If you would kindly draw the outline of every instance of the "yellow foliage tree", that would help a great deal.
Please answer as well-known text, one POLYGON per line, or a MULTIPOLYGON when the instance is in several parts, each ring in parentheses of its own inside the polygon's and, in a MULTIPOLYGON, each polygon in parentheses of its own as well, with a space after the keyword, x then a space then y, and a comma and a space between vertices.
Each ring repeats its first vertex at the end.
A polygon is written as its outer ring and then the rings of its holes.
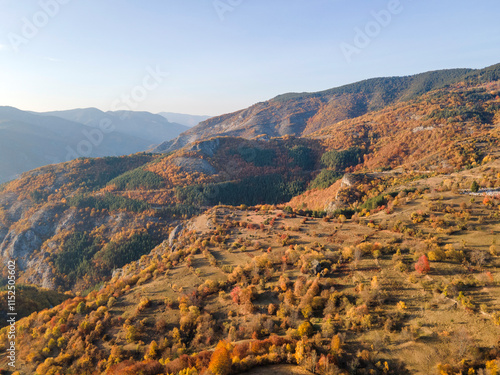
POLYGON ((342 341, 339 335, 338 334, 334 336, 333 337, 331 341, 331 352, 333 355, 337 355, 341 354, 342 350, 342 341))
POLYGON ((489 374, 493 375, 497 375, 498 373, 498 363, 496 360, 486 361, 486 368, 489 372, 489 374))
POLYGON ((311 323, 307 321, 304 321, 298 328, 298 333, 301 337, 304 336, 310 337, 314 332, 314 329, 311 323))
POLYGON ((147 352, 144 358, 146 359, 144 360, 155 359, 158 355, 158 350, 159 348, 157 343, 154 339, 150 344, 147 352))
POLYGON ((297 343, 295 351, 295 359, 297 364, 301 364, 303 362, 305 354, 305 346, 302 340, 301 340, 297 342, 297 343))

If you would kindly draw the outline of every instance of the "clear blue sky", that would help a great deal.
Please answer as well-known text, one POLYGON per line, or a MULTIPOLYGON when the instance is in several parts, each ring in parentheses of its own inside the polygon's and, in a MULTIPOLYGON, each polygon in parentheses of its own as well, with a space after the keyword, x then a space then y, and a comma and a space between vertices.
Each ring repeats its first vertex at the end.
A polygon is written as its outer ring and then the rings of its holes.
POLYGON ((10 105, 26 110, 39 111, 91 107, 109 110, 124 95, 145 93, 138 87, 148 75, 148 66, 168 73, 155 88, 151 89, 152 80, 148 80, 150 89, 131 109, 155 112, 165 111, 213 115, 234 111, 286 92, 317 91, 372 77, 414 74, 430 70, 460 67, 480 68, 500 62, 500 2, 496 0, 400 0, 399 14, 393 14, 388 25, 376 28, 371 12, 387 9, 392 0, 81 0, 0 0, 0 105, 10 105), (356 28, 364 30, 368 24, 373 27, 369 45, 358 49, 348 62, 342 51, 342 42, 355 47, 356 28), (27 34, 23 27, 26 19, 39 25, 36 35, 27 34), (43 10, 41 4, 61 1, 59 9, 43 10), (227 4, 222 19, 214 7, 227 4), (19 50, 14 51, 12 39, 19 50))

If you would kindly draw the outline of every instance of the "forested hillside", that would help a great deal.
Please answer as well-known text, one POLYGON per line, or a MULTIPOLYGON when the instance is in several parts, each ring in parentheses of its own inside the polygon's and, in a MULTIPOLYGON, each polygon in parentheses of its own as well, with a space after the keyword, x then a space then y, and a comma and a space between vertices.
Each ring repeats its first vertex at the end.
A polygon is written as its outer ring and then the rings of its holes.
MULTIPOLYGON (((327 94, 371 97, 364 110, 330 121, 317 119, 322 126, 303 127, 297 135, 267 133, 254 125, 248 128, 256 136, 208 136, 168 153, 139 153, 123 157, 85 158, 35 169, 0 187, 0 254, 3 260, 0 299, 6 300, 7 260, 17 259, 19 303, 31 307, 18 322, 19 374, 238 374, 270 364, 277 373, 356 374, 492 374, 500 367, 499 325, 500 321, 500 261, 498 248, 500 193, 499 159, 500 85, 496 66, 482 71, 448 71, 398 79, 374 80, 327 94), (377 99, 384 86, 385 99, 377 99)), ((312 94, 294 94, 273 99, 280 105, 301 107, 306 113, 323 99, 312 94)), ((0 364, 9 375, 5 353, 8 329, 0 330, 0 364)), ((333 101, 332 116, 342 112, 333 101)))
POLYGON ((185 132, 175 139, 164 143, 155 148, 154 152, 167 152, 181 148, 190 143, 216 136, 234 136, 250 138, 260 135, 275 136, 291 135, 304 136, 347 119, 355 118, 381 109, 398 102, 403 102, 414 99, 430 91, 452 85, 458 82, 466 82, 472 85, 498 80, 500 73, 500 65, 496 65, 481 70, 461 69, 434 71, 406 77, 392 77, 371 79, 315 93, 288 93, 264 102, 258 103, 246 109, 233 113, 211 118, 185 132))

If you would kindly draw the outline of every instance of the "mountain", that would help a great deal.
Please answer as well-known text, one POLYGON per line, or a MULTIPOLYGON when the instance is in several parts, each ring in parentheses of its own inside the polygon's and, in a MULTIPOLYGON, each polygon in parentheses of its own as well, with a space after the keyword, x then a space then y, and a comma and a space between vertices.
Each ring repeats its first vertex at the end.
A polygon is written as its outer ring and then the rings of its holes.
MULTIPOLYGON (((164 210, 178 218, 199 212, 201 207, 209 207, 218 204, 236 205, 277 204, 288 202, 294 209, 303 204, 320 211, 332 211, 342 206, 328 189, 346 172, 381 173, 385 170, 397 169, 411 173, 442 173, 474 167, 495 157, 499 136, 497 127, 500 122, 499 87, 494 75, 486 77, 482 72, 482 79, 468 75, 464 81, 389 105, 382 109, 326 126, 304 137, 285 136, 272 138, 260 137, 253 139, 225 136, 198 141, 168 154, 138 154, 117 158, 85 159, 41 168, 25 173, 19 178, 0 187, 0 204, 5 210, 6 231, 0 234, 0 254, 19 253, 24 262, 36 259, 31 253, 39 250, 39 245, 45 243, 66 225, 58 222, 66 215, 74 215, 73 210, 88 208, 83 214, 81 231, 91 233, 104 222, 96 220, 96 227, 85 227, 95 220, 89 217, 92 208, 100 212, 105 207, 108 212, 101 219, 122 208, 132 211, 164 210), (18 221, 46 215, 56 205, 60 211, 48 238, 43 229, 39 240, 29 244, 40 223, 39 219, 19 226, 18 221)), ((27 113, 11 108, 3 108, 4 116, 38 125, 40 135, 50 132, 57 133, 64 139, 84 126, 61 119, 27 113)), ((40 280, 46 286, 47 280, 38 275, 35 267, 30 267, 26 273, 30 280, 40 280)), ((95 134, 95 128, 86 128, 86 133, 95 134)), ((38 252, 39 256, 48 257, 48 252, 38 252)), ((0 122, 4 128, 10 122, 0 122)))
POLYGON ((173 139, 183 132, 189 129, 188 127, 174 122, 170 122, 162 116, 147 112, 129 111, 113 111, 104 112, 95 108, 86 108, 84 109, 77 109, 62 111, 47 112, 42 115, 55 116, 96 128, 103 122, 109 123, 118 132, 146 141, 151 146, 165 140, 173 139))
POLYGON ((432 90, 443 87, 461 81, 481 80, 493 78, 499 74, 499 64, 491 67, 479 70, 467 69, 457 69, 433 71, 416 75, 403 77, 375 78, 315 93, 290 93, 278 96, 270 100, 256 104, 246 109, 208 119, 172 140, 165 142, 152 150, 156 152, 166 152, 181 148, 192 142, 217 136, 235 136, 247 138, 252 138, 260 135, 275 136, 291 135, 304 136, 326 127, 347 119, 358 117, 367 113, 379 110, 393 103, 409 100, 432 90))
MULTIPOLYGON (((307 207, 316 211, 333 213, 358 203, 363 205, 363 192, 356 192, 344 199, 337 197, 337 182, 347 171, 383 176, 385 170, 408 171, 409 175, 446 173, 476 166, 495 158, 499 140, 498 125, 500 121, 499 88, 497 82, 469 85, 462 82, 452 87, 436 90, 406 101, 393 104, 383 109, 331 125, 305 137, 285 137, 247 139, 227 136, 198 141, 168 154, 138 154, 117 158, 83 159, 36 169, 0 187, 0 205, 4 210, 4 229, 0 231, 0 256, 16 255, 19 261, 20 279, 43 286, 72 287, 65 278, 72 268, 61 266, 46 276, 46 269, 34 266, 49 261, 56 264, 59 249, 64 248, 67 238, 61 236, 62 230, 91 233, 92 240, 99 240, 91 256, 105 244, 117 240, 129 241, 130 236, 116 237, 116 233, 132 225, 139 232, 145 221, 171 223, 219 204, 227 205, 286 204, 296 209, 307 207), (49 223, 44 218, 56 213, 58 218, 49 223), (101 231, 101 225, 114 227, 113 231, 101 231)), ((106 279, 112 263, 95 270, 91 280, 106 279)), ((157 239, 163 229, 151 224, 148 233, 157 239)), ((88 270, 90 259, 100 260, 89 256, 82 268, 88 270)))
MULTIPOLYGON (((17 282, 65 292, 82 292, 100 282, 108 281, 116 270, 148 253, 162 243, 166 246, 169 233, 189 218, 220 202, 231 204, 279 203, 288 201, 303 190, 312 173, 321 151, 317 141, 294 139, 275 140, 265 144, 255 140, 251 141, 238 138, 223 138, 198 144, 187 153, 179 151, 169 155, 139 153, 123 157, 81 158, 63 163, 46 166, 24 173, 17 179, 0 185, 0 260, 16 259, 17 282)), ((0 301, 2 300, 3 270, 0 265, 0 301)))
POLYGON ((205 120, 213 116, 204 116, 184 114, 168 112, 162 112, 158 114, 166 118, 168 121, 184 125, 189 127, 193 127, 205 120))
MULTIPOLYGON (((0 372, 12 373, 8 365, 15 350, 17 374, 279 374, 496 374, 500 361, 498 298, 500 294, 500 251, 497 243, 500 200, 500 77, 498 66, 466 73, 461 78, 429 91, 414 85, 389 104, 340 121, 329 121, 294 136, 257 136, 251 139, 226 135, 202 139, 168 153, 139 153, 122 157, 82 158, 33 170, 0 186, 0 304, 12 307, 12 272, 16 279, 16 326, 4 319, 0 331, 0 372), (15 346, 8 336, 15 332, 15 346)), ((292 102, 310 94, 289 94, 285 101, 292 102)), ((0 317, 9 318, 4 308, 0 317)))
POLYGON ((41 166, 70 160, 79 157, 92 157, 125 155, 143 151, 162 141, 174 138, 189 128, 183 125, 168 122, 164 117, 147 112, 122 111, 110 112, 104 112, 95 108, 79 109, 41 113, 23 111, 10 107, 0 107, 0 182, 4 182, 17 176, 21 173, 41 166))
POLYGON ((53 116, 43 115, 27 112, 11 107, 0 107, 0 183, 14 178, 21 173, 44 165, 58 163, 80 157, 92 157, 124 155, 142 151, 152 144, 149 141, 110 129, 107 123, 103 123, 100 128, 96 128, 53 116))

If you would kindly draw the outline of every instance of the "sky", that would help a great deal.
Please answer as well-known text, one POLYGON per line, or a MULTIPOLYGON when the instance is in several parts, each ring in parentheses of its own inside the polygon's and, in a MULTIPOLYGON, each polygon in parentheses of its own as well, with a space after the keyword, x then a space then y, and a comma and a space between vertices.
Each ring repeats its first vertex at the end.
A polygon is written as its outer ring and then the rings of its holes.
POLYGON ((410 75, 431 70, 454 68, 483 68, 500 62, 500 1, 493 0, 197 0, 0 0, 0 104, 36 112, 91 107, 107 110, 125 109, 158 112, 164 111, 212 116, 235 111, 287 92, 319 91, 373 77, 410 75))

